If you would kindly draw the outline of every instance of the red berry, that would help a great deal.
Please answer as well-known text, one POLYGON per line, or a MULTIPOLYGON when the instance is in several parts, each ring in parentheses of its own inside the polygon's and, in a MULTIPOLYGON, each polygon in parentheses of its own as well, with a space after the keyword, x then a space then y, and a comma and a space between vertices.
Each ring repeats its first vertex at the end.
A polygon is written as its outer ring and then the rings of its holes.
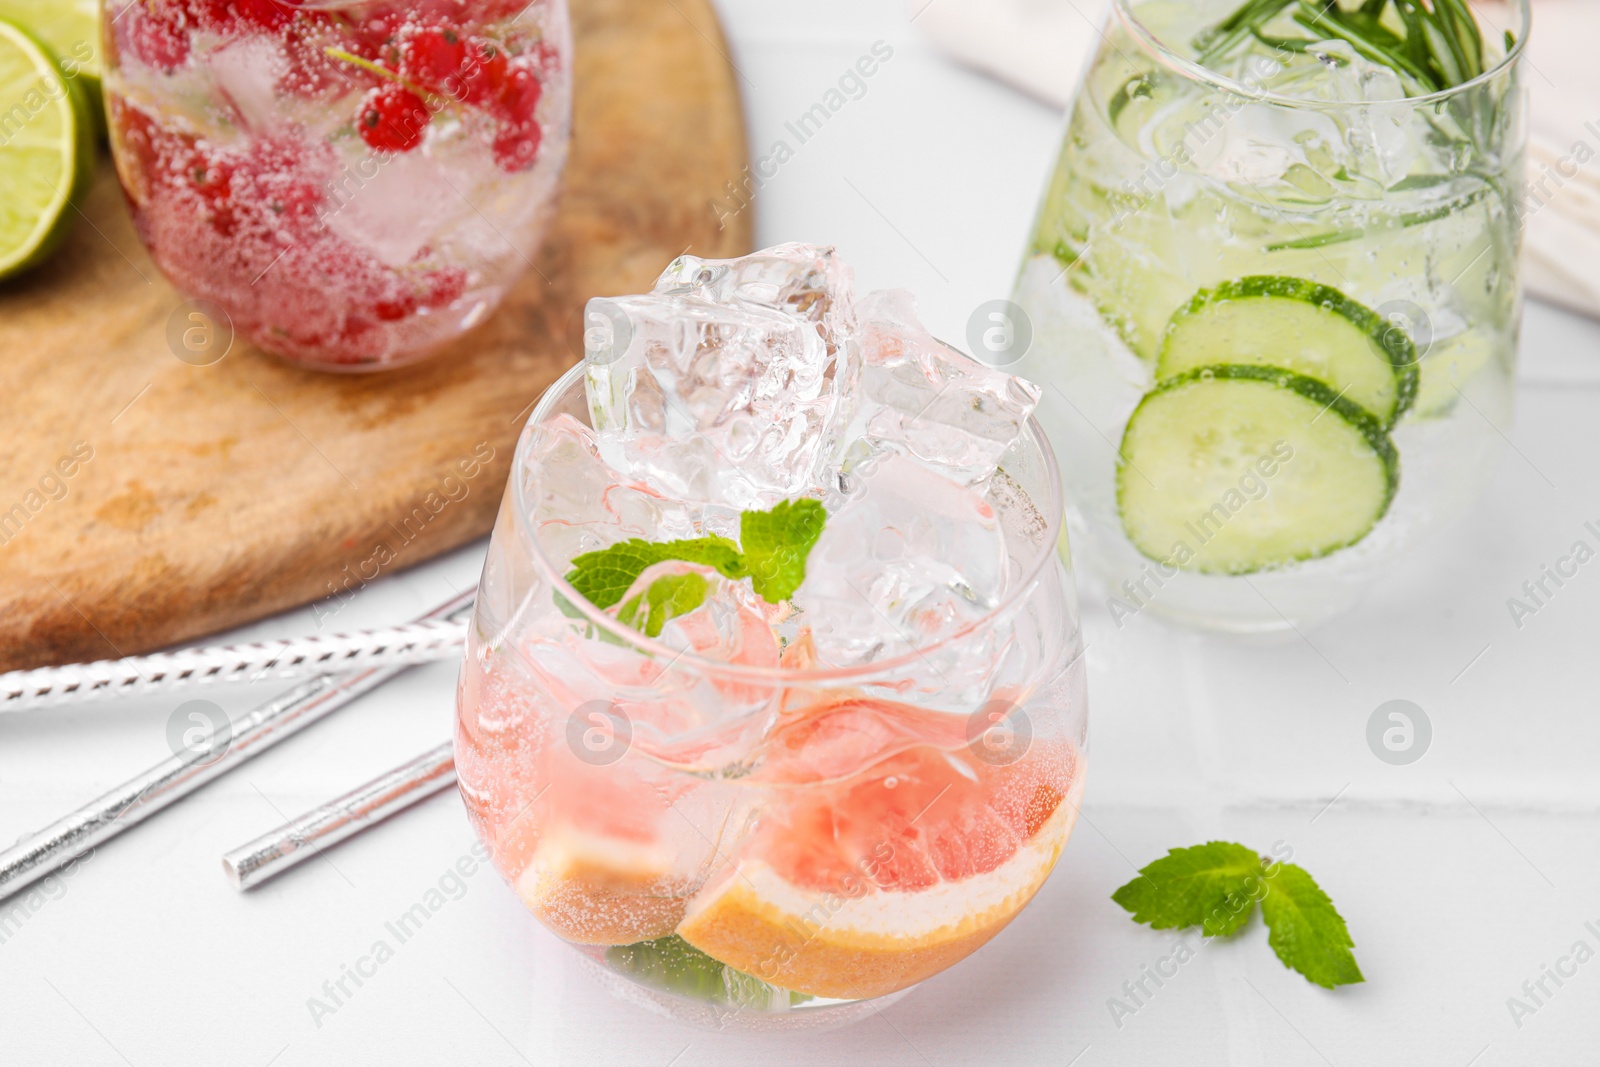
POLYGON ((459 76, 467 55, 467 46, 458 33, 452 29, 429 28, 408 36, 402 45, 400 55, 402 73, 410 80, 428 89, 443 90, 452 79, 459 76))
POLYGON ((495 105, 500 115, 515 124, 521 124, 532 119, 542 93, 542 86, 538 77, 532 70, 522 66, 518 66, 511 69, 496 95, 495 105))
POLYGON ((468 42, 466 58, 455 84, 444 87, 452 95, 469 104, 484 105, 493 100, 506 81, 509 71, 509 61, 504 51, 491 42, 480 39, 473 39, 468 42))
POLYGON ((232 0, 231 6, 237 20, 251 27, 265 31, 274 32, 282 28, 294 19, 295 11, 298 6, 298 0, 232 0))
POLYGON ((186 11, 170 7, 147 8, 136 4, 125 11, 125 18, 113 22, 119 54, 130 55, 146 65, 170 72, 187 62, 190 53, 189 22, 186 11))
POLYGON ((532 166, 537 156, 542 138, 542 131, 538 123, 531 120, 506 127, 494 140, 493 149, 496 160, 502 169, 512 172, 525 170, 532 166))
POLYGON ((407 152, 420 145, 431 116, 423 102, 417 95, 397 85, 390 84, 371 90, 363 100, 358 113, 357 126, 364 141, 373 148, 386 151, 407 152))
POLYGON ((209 160, 197 153, 188 169, 188 176, 196 192, 205 200, 213 203, 226 200, 231 193, 232 173, 232 164, 222 159, 209 160))
POLYGON ((355 66, 328 55, 326 49, 330 47, 350 48, 350 43, 341 32, 339 27, 325 11, 303 11, 287 28, 283 36, 283 46, 286 66, 278 82, 278 88, 283 93, 304 98, 315 98, 331 96, 348 90, 352 84, 366 84, 371 78, 366 72, 355 66))
POLYGON ((388 322, 401 320, 412 314, 417 308, 417 301, 414 295, 410 293, 400 293, 391 299, 380 300, 373 305, 373 313, 378 320, 388 322))
POLYGON ((423 278, 424 291, 420 299, 423 307, 430 308, 438 308, 447 306, 461 296, 466 291, 468 280, 467 272, 459 267, 439 267, 423 278))
POLYGON ((535 44, 530 53, 540 71, 548 78, 554 77, 562 68, 562 58, 558 49, 549 40, 541 40, 535 44))

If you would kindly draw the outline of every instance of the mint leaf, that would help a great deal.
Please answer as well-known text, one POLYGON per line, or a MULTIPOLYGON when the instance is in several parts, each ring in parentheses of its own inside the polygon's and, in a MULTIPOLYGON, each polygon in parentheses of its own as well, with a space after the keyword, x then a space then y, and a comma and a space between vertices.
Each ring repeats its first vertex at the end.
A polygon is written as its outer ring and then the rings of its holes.
MULTIPOLYGON (((804 579, 806 558, 820 537, 827 511, 814 499, 782 502, 769 511, 744 511, 740 517, 744 551, 730 539, 716 535, 663 542, 650 542, 635 538, 575 557, 565 579, 592 604, 603 609, 618 603, 648 567, 673 559, 712 567, 731 581, 749 577, 756 593, 772 604, 790 598, 804 579)), ((634 597, 619 611, 619 620, 655 638, 668 618, 694 610, 708 596, 708 585, 700 575, 679 575, 655 580, 645 592, 634 597)), ((564 613, 571 613, 558 595, 557 603, 564 613)))
POLYGON ((1135 921, 1160 929, 1200 926, 1206 936, 1228 936, 1245 926, 1261 894, 1262 862, 1255 852, 1241 845, 1214 841, 1207 844, 1172 850, 1140 871, 1141 876, 1118 889, 1111 898, 1131 914, 1135 921))
POLYGON ((621 599, 643 571, 654 564, 668 560, 678 560, 711 566, 728 578, 736 579, 744 576, 744 565, 737 546, 727 538, 712 535, 707 537, 661 542, 649 542, 635 538, 575 557, 572 561, 573 569, 564 577, 581 594, 599 608, 610 607, 621 599))
POLYGON ((781 502, 768 512, 746 511, 741 515, 741 536, 745 566, 757 594, 770 603, 779 603, 790 598, 804 580, 806 559, 819 538, 826 520, 826 512, 821 503, 813 499, 803 499, 781 502))
POLYGON ((1266 872, 1268 890, 1261 902, 1263 917, 1269 930, 1269 943, 1282 962, 1317 985, 1327 988, 1365 981, 1352 953, 1353 943, 1345 923, 1328 897, 1304 869, 1296 865, 1279 863, 1266 872))
POLYGON ((704 603, 709 590, 709 584, 702 574, 690 572, 682 574, 664 576, 653 581, 643 593, 635 596, 624 603, 618 614, 619 621, 640 630, 650 637, 659 637, 667 620, 694 610, 704 603))
POLYGON ((632 976, 645 985, 705 1001, 769 1010, 785 1002, 792 1007, 814 999, 812 995, 776 989, 755 976, 723 964, 674 935, 624 946, 613 946, 605 950, 606 962, 616 969, 632 976))
POLYGON ((1353 944, 1345 922, 1306 870, 1290 863, 1271 863, 1239 844, 1215 842, 1174 850, 1140 870, 1140 877, 1118 888, 1111 897, 1138 921, 1159 929, 1200 926, 1205 937, 1230 936, 1244 927, 1259 901, 1269 933, 1269 943, 1281 961, 1324 989, 1365 981, 1351 951, 1353 944))

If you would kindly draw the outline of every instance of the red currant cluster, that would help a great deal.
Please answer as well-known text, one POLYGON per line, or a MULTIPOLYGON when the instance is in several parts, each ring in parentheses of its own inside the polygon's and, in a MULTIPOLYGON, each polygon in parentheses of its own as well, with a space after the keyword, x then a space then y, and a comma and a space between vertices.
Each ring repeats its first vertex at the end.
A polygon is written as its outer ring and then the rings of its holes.
POLYGON ((420 249, 414 262, 396 270, 340 236, 324 217, 326 192, 340 165, 331 147, 291 131, 253 138, 237 147, 222 147, 170 127, 140 107, 115 96, 109 97, 112 129, 140 233, 165 270, 187 291, 213 298, 229 308, 235 327, 283 352, 326 361, 330 352, 349 362, 380 361, 388 356, 386 328, 425 310, 444 309, 463 295, 470 279, 461 267, 438 265, 429 249, 420 249))
POLYGON ((422 23, 413 17, 392 28, 381 17, 367 23, 368 34, 382 34, 374 55, 363 57, 395 80, 370 90, 362 105, 357 128, 373 148, 405 152, 417 146, 432 115, 430 107, 461 106, 486 114, 494 121, 493 148, 497 162, 506 170, 520 171, 533 165, 543 133, 535 115, 542 94, 537 55, 510 57, 503 48, 485 37, 465 34, 451 26, 422 23))
POLYGON ((356 128, 367 145, 383 151, 406 152, 419 146, 436 112, 455 106, 489 120, 481 124, 500 167, 513 172, 530 168, 537 158, 543 132, 535 116, 542 93, 542 78, 556 58, 540 45, 517 57, 479 31, 492 22, 514 16, 525 4, 511 0, 405 0, 376 8, 362 7, 360 18, 337 10, 301 8, 301 0, 148 0, 133 5, 114 21, 119 54, 170 73, 188 62, 194 32, 222 35, 269 34, 282 40, 288 65, 278 85, 283 93, 312 98, 334 96, 365 86, 355 117, 356 128))

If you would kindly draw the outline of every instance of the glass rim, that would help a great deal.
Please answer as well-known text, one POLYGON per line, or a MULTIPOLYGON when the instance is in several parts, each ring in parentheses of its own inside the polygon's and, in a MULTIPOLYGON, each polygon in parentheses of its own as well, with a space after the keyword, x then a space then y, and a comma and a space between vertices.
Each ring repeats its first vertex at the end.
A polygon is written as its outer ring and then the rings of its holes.
POLYGON ((973 635, 1007 613, 1033 591, 1043 571, 1058 559, 1058 547, 1064 521, 1064 493, 1057 458, 1045 432, 1033 415, 1028 416, 1026 434, 1043 459, 1043 476, 1054 506, 1040 509, 1048 527, 1038 552, 995 607, 962 628, 932 644, 890 658, 844 667, 769 667, 730 663, 677 649, 617 621, 577 591, 545 552, 529 522, 523 494, 528 452, 536 428, 551 416, 553 408, 575 387, 584 385, 585 363, 580 361, 547 387, 525 423, 513 459, 509 485, 516 529, 529 546, 531 559, 543 578, 588 622, 640 651, 665 658, 669 667, 681 663, 701 673, 747 681, 765 681, 783 684, 846 681, 871 678, 906 668, 934 652, 973 635))
POLYGON ((1132 10, 1133 0, 1112 0, 1111 8, 1141 47, 1159 61, 1192 81, 1200 82, 1234 95, 1260 102, 1298 108, 1323 110, 1398 104, 1421 106, 1443 102, 1480 87, 1509 71, 1523 56, 1532 22, 1530 0, 1506 0, 1518 21, 1513 45, 1495 64, 1468 81, 1420 96, 1408 96, 1391 100, 1357 101, 1325 101, 1265 91, 1244 84, 1176 52, 1149 29, 1132 10))

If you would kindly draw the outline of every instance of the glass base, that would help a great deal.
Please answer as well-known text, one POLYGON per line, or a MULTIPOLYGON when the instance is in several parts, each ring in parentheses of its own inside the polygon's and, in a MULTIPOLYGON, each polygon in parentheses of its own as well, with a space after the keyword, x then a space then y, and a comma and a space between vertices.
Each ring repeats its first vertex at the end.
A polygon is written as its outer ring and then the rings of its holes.
POLYGON ((1239 576, 1162 572, 1157 563, 1138 553, 1118 532, 1108 531, 1069 509, 1069 533, 1082 569, 1083 599, 1101 606, 1120 630, 1140 616, 1148 615, 1173 624, 1243 636, 1288 635, 1321 624, 1351 609, 1381 575, 1381 570, 1328 574, 1296 568, 1239 576))
POLYGON ((583 969, 613 996, 652 1013, 709 1030, 728 1032, 821 1031, 849 1025, 877 1013, 909 993, 916 986, 871 1000, 845 1001, 816 999, 787 1009, 763 1010, 704 1000, 653 988, 620 974, 580 950, 577 954, 584 964, 583 969))

